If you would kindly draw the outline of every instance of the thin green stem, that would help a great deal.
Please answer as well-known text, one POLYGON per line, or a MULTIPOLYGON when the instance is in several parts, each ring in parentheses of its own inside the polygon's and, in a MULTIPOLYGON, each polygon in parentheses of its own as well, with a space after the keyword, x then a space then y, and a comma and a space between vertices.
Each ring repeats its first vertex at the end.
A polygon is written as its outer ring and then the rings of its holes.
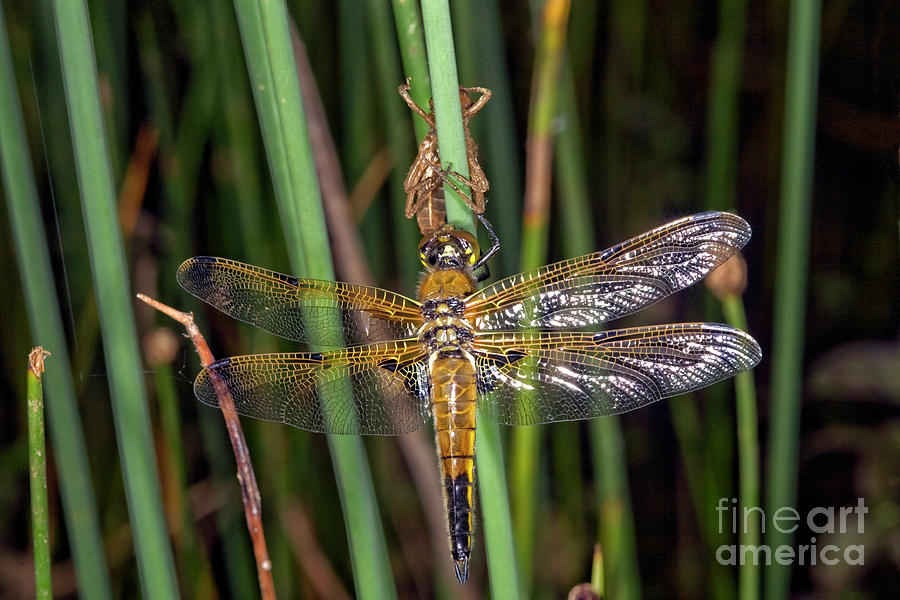
MULTIPOLYGON (((640 587, 633 519, 621 422, 617 415, 594 420, 590 425, 596 486, 598 491, 599 538, 603 551, 601 556, 603 580, 611 598, 636 598, 640 596, 640 587)), ((566 127, 556 139, 555 166, 558 178, 560 215, 563 229, 562 247, 565 256, 576 256, 597 250, 590 212, 591 200, 586 182, 585 152, 580 134, 581 129, 575 96, 575 88, 570 69, 565 70, 561 87, 560 108, 566 127)))
POLYGON ((163 514, 149 414, 140 361, 123 245, 116 211, 115 194, 99 97, 99 85, 92 47, 86 5, 82 2, 58 0, 54 4, 60 54, 94 284, 101 326, 105 358, 134 541, 143 592, 146 598, 178 598, 178 587, 163 514))
MULTIPOLYGON (((760 458, 758 434, 757 398, 752 372, 742 372, 735 377, 735 388, 737 407, 737 430, 739 473, 739 506, 751 508, 760 506, 760 458)), ((738 596, 740 600, 754 600, 759 598, 760 588, 761 567, 753 561, 742 561, 739 570, 738 596)), ((759 512, 751 510, 739 533, 739 547, 757 547, 760 542, 761 525, 759 512)), ((746 331, 747 323, 743 303, 740 297, 732 295, 723 299, 723 308, 728 324, 746 331)))
MULTIPOLYGON (((712 552, 720 545, 728 542, 728 537, 717 529, 716 515, 709 507, 715 505, 716 499, 722 496, 723 484, 716 475, 715 465, 722 461, 721 457, 710 458, 712 442, 707 439, 707 433, 714 423, 720 423, 724 416, 710 417, 704 423, 698 408, 699 400, 694 393, 674 398, 669 401, 673 427, 678 441, 690 499, 705 551, 712 552)), ((711 598, 728 599, 735 597, 734 585, 729 571, 721 565, 714 564, 710 566, 708 580, 703 582, 699 589, 706 587, 711 598)), ((724 398, 711 399, 708 391, 706 399, 710 404, 714 402, 725 403, 724 398)), ((725 423, 730 432, 732 420, 728 417, 725 423)), ((730 464, 730 451, 726 462, 730 464)))
MULTIPOLYGON (((293 225, 299 220, 292 210, 292 204, 281 199, 291 199, 293 194, 289 164, 281 134, 280 114, 274 90, 274 82, 258 3, 251 0, 235 0, 234 5, 241 36, 241 40, 255 102, 257 116, 262 132, 270 174, 278 203, 280 219, 283 225, 285 240, 293 271, 300 273, 306 272, 306 260, 298 228, 293 225)), ((309 184, 315 187, 313 194, 318 197, 317 179, 313 178, 309 184)))
POLYGON ((27 374, 27 409, 32 528, 36 592, 35 597, 39 600, 51 599, 52 595, 50 537, 47 492, 44 411, 42 376, 46 352, 38 346, 31 352, 27 374))
MULTIPOLYGON (((199 542, 193 515, 187 495, 188 486, 187 471, 183 442, 182 416, 179 411, 178 396, 175 386, 175 374, 168 361, 150 366, 153 370, 159 407, 162 438, 161 451, 165 451, 165 456, 161 460, 166 467, 162 472, 168 474, 167 496, 172 512, 179 520, 181 531, 174 537, 179 563, 185 587, 196 597, 210 597, 215 595, 215 587, 210 562, 199 542)), ((173 335, 170 331, 166 330, 166 335, 173 335)))
MULTIPOLYGON (((739 125, 738 113, 743 56, 746 4, 745 0, 722 0, 719 9, 718 35, 713 52, 707 123, 706 208, 724 210, 735 205, 737 200, 738 131, 739 125)), ((727 386, 719 385, 705 392, 707 411, 703 444, 681 437, 686 469, 704 469, 704 493, 698 494, 692 489, 692 497, 707 553, 713 553, 720 545, 730 543, 729 536, 719 529, 710 507, 723 497, 731 497, 733 493, 730 474, 734 446, 727 386)), ((722 600, 735 597, 732 573, 722 566, 712 565, 708 585, 712 597, 722 600)), ((718 303, 711 301, 707 303, 706 317, 710 320, 721 319, 718 303)), ((680 411, 672 415, 676 423, 686 417, 680 411)), ((683 404, 696 403, 696 398, 685 398, 683 404)))
MULTIPOLYGON (((773 326, 773 336, 768 482, 766 490, 766 513, 784 506, 793 506, 796 502, 799 427, 809 242, 810 210, 818 70, 820 19, 821 6, 818 0, 793 0, 790 6, 782 164, 781 201, 779 212, 773 326)), ((780 600, 788 596, 790 584, 790 565, 773 564, 767 570, 764 594, 768 600, 780 600)), ((767 534, 766 543, 772 548, 791 544, 792 535, 773 527, 767 534)))
POLYGON ((511 515, 509 509, 509 495, 506 483, 500 430, 499 426, 481 417, 477 419, 477 435, 476 460, 479 473, 479 496, 482 509, 484 534, 492 598, 499 600, 504 599, 516 599, 521 597, 511 515))
POLYGON ((594 475, 597 487, 597 501, 599 509, 599 539, 604 552, 604 570, 608 599, 636 599, 642 596, 637 561, 637 550, 624 450, 624 441, 621 426, 617 417, 595 418, 590 424, 590 438, 593 457, 594 475))

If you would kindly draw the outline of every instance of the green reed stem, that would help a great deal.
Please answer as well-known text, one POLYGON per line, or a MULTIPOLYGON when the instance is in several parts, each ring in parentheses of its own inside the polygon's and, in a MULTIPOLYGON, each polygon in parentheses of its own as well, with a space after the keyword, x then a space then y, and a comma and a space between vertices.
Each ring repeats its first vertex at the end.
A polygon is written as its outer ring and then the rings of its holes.
MULTIPOLYGON (((291 199, 294 193, 289 162, 284 144, 278 104, 274 90, 273 74, 263 28, 260 7, 252 0, 235 0, 234 5, 255 103, 257 116, 265 145, 267 160, 273 185, 278 202, 279 214, 283 227, 288 254, 294 271, 298 273, 306 271, 306 260, 298 227, 293 226, 299 221, 291 203, 283 200, 291 199)), ((318 197, 317 179, 313 178, 309 184, 315 186, 313 193, 318 197)))
MULTIPOLYGON (((516 598, 520 596, 515 549, 499 426, 482 418, 478 418, 476 456, 488 567, 492 598, 516 598)), ((459 88, 449 9, 446 0, 423 0, 422 9, 441 155, 443 164, 452 163, 455 170, 468 176, 468 172, 459 99, 459 88)), ((448 222, 475 234, 474 217, 467 205, 456 198, 455 192, 446 189, 448 222)))
POLYGON ((178 517, 181 530, 175 538, 178 558, 185 587, 194 597, 207 598, 216 594, 214 581, 211 570, 211 564, 199 540, 187 492, 188 487, 187 470, 183 443, 182 416, 179 410, 179 399, 175 387, 176 375, 168 361, 148 366, 153 369, 153 376, 159 405, 160 427, 162 435, 163 448, 166 453, 164 463, 168 461, 167 468, 162 471, 168 475, 168 502, 173 505, 170 513, 178 517))
POLYGON ((83 2, 57 0, 54 5, 62 68, 93 278, 101 326, 105 358, 134 542, 143 593, 148 598, 178 598, 178 590, 168 536, 163 515, 149 414, 140 361, 125 258, 116 209, 116 200, 99 98, 99 85, 92 47, 87 8, 83 2))
POLYGON ((585 163, 585 147, 582 137, 582 127, 576 100, 576 91, 572 68, 565 66, 560 87, 560 116, 565 125, 556 137, 554 153, 554 166, 559 196, 561 231, 565 232, 563 239, 563 249, 565 256, 578 256, 597 250, 594 229, 594 219, 591 209, 591 193, 588 186, 587 169, 585 163))
POLYGON ((359 32, 367 32, 368 12, 360 8, 361 3, 356 0, 341 0, 338 7, 339 17, 338 29, 340 42, 341 102, 343 113, 339 137, 353 142, 340 145, 341 161, 348 187, 354 186, 377 150, 376 128, 372 127, 376 113, 370 94, 374 84, 373 73, 368 69, 359 69, 358 65, 367 63, 370 57, 371 45, 367 36, 359 32))
POLYGON ((128 53, 126 49, 127 41, 126 7, 123 3, 112 2, 103 4, 102 18, 94 17, 90 24, 98 73, 108 92, 110 100, 103 108, 104 122, 109 148, 110 160, 115 180, 119 180, 126 167, 127 155, 127 131, 129 121, 127 111, 130 105, 127 100, 126 74, 128 53))
MULTIPOLYGON (((795 506, 797 492, 798 446, 803 354, 813 156, 814 152, 820 21, 821 5, 817 0, 793 0, 790 4, 781 181, 773 324, 773 335, 768 481, 766 491, 766 514, 783 506, 795 506)), ((789 596, 791 566, 774 564, 767 568, 764 595, 768 600, 780 600, 789 596)), ((772 527, 766 537, 766 544, 773 548, 790 544, 793 536, 772 527)))
POLYGON ((50 537, 47 491, 43 388, 42 383, 43 364, 46 352, 38 346, 31 352, 27 374, 27 410, 32 531, 36 590, 35 598, 39 600, 51 599, 52 595, 50 537))
MULTIPOLYGON (((746 13, 746 0, 723 0, 720 4, 717 39, 713 52, 707 123, 706 209, 725 210, 737 204, 739 106, 746 13)), ((706 465, 705 494, 692 494, 707 554, 712 555, 720 545, 732 542, 731 536, 718 527, 718 520, 711 508, 721 498, 734 494, 731 482, 733 443, 727 386, 719 385, 705 392, 707 411, 703 445, 688 442, 683 445, 686 450, 693 449, 696 453, 685 452, 685 462, 706 465)), ((751 418, 749 403, 755 403, 755 396, 746 397, 746 379, 752 384, 752 375, 744 373, 735 379, 735 388, 738 392, 738 451, 741 482, 739 493, 743 506, 757 506, 759 501, 749 504, 742 502, 748 493, 746 476, 756 477, 758 490, 758 440, 755 434, 750 439, 746 438, 749 428, 756 429, 754 404, 752 413, 753 425, 746 421, 751 418)), ((735 597, 736 592, 731 570, 713 563, 710 570, 709 593, 715 598, 723 600, 735 597)), ((755 586, 758 591, 759 569, 750 563, 740 567, 741 598, 755 586)), ((729 298, 721 302, 724 309, 730 310, 729 321, 734 326, 745 328, 731 320, 742 316, 743 308, 740 298, 729 298)), ((720 320, 718 302, 707 302, 706 316, 710 320, 720 320)), ((683 403, 697 403, 693 395, 683 403)), ((679 413, 676 420, 685 417, 679 413)))
POLYGON ((624 451, 624 441, 620 424, 615 417, 593 419, 590 424, 590 436, 599 510, 600 531, 599 537, 604 553, 604 570, 608 597, 612 599, 627 599, 640 598, 641 592, 637 561, 637 551, 624 451))
POLYGON ((633 105, 632 97, 641 87, 646 76, 646 50, 649 25, 648 12, 649 6, 641 0, 610 0, 608 4, 607 43, 605 77, 602 89, 606 100, 605 104, 604 167, 605 196, 612 200, 607 208, 607 224, 614 230, 621 230, 640 213, 642 207, 633 201, 629 184, 630 162, 633 158, 627 135, 629 116, 628 112, 633 105))
MULTIPOLYGON (((293 269, 297 274, 320 279, 333 279, 334 274, 319 188, 309 140, 290 37, 288 15, 283 1, 259 2, 236 0, 235 4, 254 95, 293 269)), ((357 593, 361 598, 392 598, 396 597, 371 476, 362 442, 358 437, 329 435, 328 440, 346 522, 357 593)))
POLYGON ((478 473, 479 498, 482 510, 482 518, 490 581, 491 597, 497 599, 516 599, 521 597, 518 569, 516 563, 515 542, 509 504, 509 494, 506 482, 500 427, 486 420, 480 412, 477 422, 477 435, 476 458, 478 473))
POLYGON ((57 367, 48 371, 45 377, 47 390, 47 412, 69 542, 81 593, 86 597, 105 599, 112 597, 104 554, 99 522, 79 412, 71 379, 70 362, 46 239, 43 228, 40 204, 35 183, 7 38, 4 14, 0 10, 0 165, 19 271, 33 340, 38 340, 54 354, 57 367))
MULTIPOLYGON (((452 163, 452 169, 467 178, 469 174, 459 97, 459 85, 451 21, 448 0, 423 0, 422 10, 432 92, 434 102, 436 128, 438 136, 442 168, 452 163)), ((445 182, 444 187, 448 222, 463 230, 475 234, 476 230, 474 217, 464 201, 458 197, 449 184, 445 182)))
MULTIPOLYGON (((752 372, 742 372, 735 377, 735 388, 737 408, 737 430, 739 473, 739 507, 760 507, 760 457, 758 435, 758 422, 756 390, 752 372)), ((738 596, 740 600, 753 600, 760 598, 761 567, 752 561, 743 561, 739 566, 738 596)), ((757 547, 760 542, 761 525, 758 511, 752 511, 740 529, 738 542, 741 547, 757 547)), ((739 296, 730 296, 723 299, 723 308, 728 324, 746 331, 747 323, 743 302, 739 296)))

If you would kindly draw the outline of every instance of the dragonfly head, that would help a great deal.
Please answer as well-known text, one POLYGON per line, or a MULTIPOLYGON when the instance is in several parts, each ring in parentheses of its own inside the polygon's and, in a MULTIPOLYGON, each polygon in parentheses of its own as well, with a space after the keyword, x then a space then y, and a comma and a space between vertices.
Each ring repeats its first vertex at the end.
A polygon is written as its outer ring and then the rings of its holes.
POLYGON ((450 224, 445 224, 442 228, 427 236, 421 241, 419 246, 421 263, 430 271, 440 270, 472 268, 478 261, 480 256, 480 249, 476 238, 470 233, 456 229, 450 224))

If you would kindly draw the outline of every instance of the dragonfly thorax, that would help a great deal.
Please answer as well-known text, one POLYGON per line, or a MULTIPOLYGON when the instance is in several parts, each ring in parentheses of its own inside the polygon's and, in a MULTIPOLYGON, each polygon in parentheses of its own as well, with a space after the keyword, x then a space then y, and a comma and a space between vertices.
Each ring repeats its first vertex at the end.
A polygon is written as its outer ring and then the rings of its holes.
POLYGON ((456 353, 471 342, 474 337, 474 332, 470 324, 463 319, 448 315, 444 315, 426 322, 419 330, 419 339, 429 350, 444 353, 456 353))
POLYGON ((419 287, 419 299, 422 304, 423 316, 427 319, 432 318, 438 314, 451 312, 461 315, 464 308, 464 299, 474 292, 474 280, 469 272, 462 270, 437 270, 425 275, 419 287))
MULTIPOLYGON (((425 322, 419 331, 419 341, 431 351, 446 354, 454 354, 459 352, 463 345, 468 345, 474 337, 473 328, 464 317, 465 307, 465 299, 474 292, 475 283, 468 263, 458 268, 436 267, 424 275, 419 290, 419 299, 422 305, 422 314, 425 322)), ((437 257, 434 264, 442 266, 441 257, 455 254, 460 256, 460 248, 466 244, 465 238, 456 238, 457 231, 442 229, 440 233, 434 235, 424 241, 422 245, 423 256, 432 258, 437 257)))

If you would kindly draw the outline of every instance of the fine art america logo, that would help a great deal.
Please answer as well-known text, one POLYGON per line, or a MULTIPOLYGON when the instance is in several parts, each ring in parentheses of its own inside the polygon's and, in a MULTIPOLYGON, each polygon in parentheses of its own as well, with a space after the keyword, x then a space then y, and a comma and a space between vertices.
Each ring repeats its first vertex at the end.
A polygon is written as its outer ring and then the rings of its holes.
POLYGON ((719 546, 716 552, 717 561, 724 565, 760 564, 835 565, 842 561, 849 565, 864 565, 864 547, 860 544, 841 545, 834 543, 822 544, 817 542, 816 534, 828 536, 828 542, 840 541, 838 535, 854 531, 859 534, 864 533, 864 516, 868 511, 863 498, 858 498, 857 506, 837 507, 815 507, 806 512, 805 519, 794 507, 781 507, 768 516, 761 507, 739 507, 735 498, 720 498, 717 507, 719 533, 739 534, 755 530, 764 535, 768 526, 782 533, 790 534, 796 532, 804 523, 811 533, 808 543, 773 547, 765 544, 757 545, 732 544, 719 546))

